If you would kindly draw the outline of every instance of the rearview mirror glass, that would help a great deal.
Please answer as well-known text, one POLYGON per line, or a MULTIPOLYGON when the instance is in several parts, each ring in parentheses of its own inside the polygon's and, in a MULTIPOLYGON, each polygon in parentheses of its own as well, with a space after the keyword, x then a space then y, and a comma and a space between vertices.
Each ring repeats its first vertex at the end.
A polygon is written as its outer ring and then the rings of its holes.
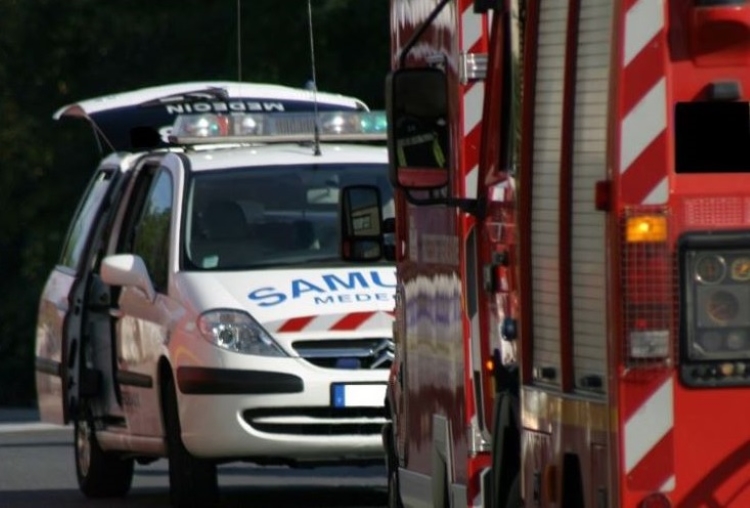
POLYGON ((377 186, 363 185, 345 186, 341 191, 340 211, 341 229, 341 253, 343 259, 357 261, 372 261, 380 259, 383 254, 382 211, 380 192, 377 186))
POLYGON ((448 183, 448 170, 450 158, 447 89, 447 81, 444 72, 435 68, 411 68, 396 70, 388 76, 386 86, 386 107, 388 115, 388 138, 391 178, 394 185, 409 189, 433 189, 443 187, 448 183))

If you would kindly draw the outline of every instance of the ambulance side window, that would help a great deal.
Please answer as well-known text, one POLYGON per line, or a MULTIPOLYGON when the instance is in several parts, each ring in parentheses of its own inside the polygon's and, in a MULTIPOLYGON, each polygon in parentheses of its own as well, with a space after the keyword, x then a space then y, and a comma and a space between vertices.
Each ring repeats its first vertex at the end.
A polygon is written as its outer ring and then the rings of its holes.
POLYGON ((111 179, 111 171, 102 170, 98 172, 91 181, 71 224, 63 247, 59 264, 73 269, 77 269, 93 226, 96 221, 97 215, 106 196, 111 179))
POLYGON ((172 213, 173 182, 170 174, 165 170, 160 170, 154 178, 143 206, 139 219, 135 225, 133 233, 133 253, 139 255, 144 261, 150 275, 155 288, 159 292, 166 292, 168 280, 168 264, 170 248, 170 228, 172 213))

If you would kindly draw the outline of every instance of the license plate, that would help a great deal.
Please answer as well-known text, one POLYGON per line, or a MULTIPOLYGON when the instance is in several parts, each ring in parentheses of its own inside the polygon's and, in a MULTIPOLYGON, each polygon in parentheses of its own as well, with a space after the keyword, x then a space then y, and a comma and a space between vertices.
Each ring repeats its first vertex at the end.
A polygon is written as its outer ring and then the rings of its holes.
POLYGON ((386 388, 386 384, 333 384, 331 391, 333 407, 382 407, 384 403, 386 388))

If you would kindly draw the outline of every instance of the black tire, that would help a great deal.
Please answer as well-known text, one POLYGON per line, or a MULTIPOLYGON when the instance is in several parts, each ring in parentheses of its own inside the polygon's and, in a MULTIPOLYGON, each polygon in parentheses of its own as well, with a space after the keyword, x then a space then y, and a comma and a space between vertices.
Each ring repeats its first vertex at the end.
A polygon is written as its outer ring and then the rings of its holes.
POLYGON ((134 460, 130 458, 125 458, 116 453, 103 451, 98 443, 94 431, 93 418, 85 403, 74 419, 74 450, 77 479, 80 491, 87 497, 95 498, 124 497, 131 488, 134 469, 134 460))
POLYGON ((189 453, 182 442, 175 386, 170 376, 164 382, 164 415, 169 466, 170 494, 171 507, 176 508, 204 508, 217 506, 219 501, 219 494, 216 464, 212 462, 196 458, 189 453))
POLYGON ((388 471, 388 508, 404 508, 404 506, 400 494, 400 490, 398 476, 398 469, 389 470, 388 471))
POLYGON ((521 495, 520 474, 517 474, 512 482, 507 501, 506 508, 523 508, 524 504, 521 495))
POLYGON ((388 491, 388 508, 404 508, 400 492, 398 472, 398 461, 394 445, 392 428, 392 424, 389 423, 384 426, 383 434, 386 457, 387 485, 388 491))
POLYGON ((501 492, 501 469, 502 459, 501 432, 502 426, 500 422, 501 401, 502 395, 496 392, 493 414, 494 423, 492 431, 491 460, 491 504, 489 508, 505 508, 505 503, 508 499, 503 499, 501 492))

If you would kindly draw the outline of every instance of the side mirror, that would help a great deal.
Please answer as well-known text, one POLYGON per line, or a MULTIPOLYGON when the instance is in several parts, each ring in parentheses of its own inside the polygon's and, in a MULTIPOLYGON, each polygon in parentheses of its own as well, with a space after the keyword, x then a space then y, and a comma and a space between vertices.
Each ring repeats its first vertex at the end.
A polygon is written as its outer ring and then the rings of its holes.
POLYGON ((137 288, 144 292, 149 301, 154 302, 156 293, 145 265, 141 257, 133 254, 118 254, 105 257, 102 262, 101 269, 101 278, 104 283, 114 286, 125 286, 137 288))
POLYGON ((378 186, 364 185, 353 185, 342 188, 339 213, 341 236, 341 255, 344 260, 351 261, 377 261, 383 257, 382 209, 380 192, 378 186))
POLYGON ((449 181, 450 148, 449 141, 447 79, 444 72, 435 68, 409 68, 397 70, 389 74, 386 80, 386 107, 388 118, 388 142, 390 175, 393 185, 408 189, 419 190, 436 189, 446 186, 449 181))

